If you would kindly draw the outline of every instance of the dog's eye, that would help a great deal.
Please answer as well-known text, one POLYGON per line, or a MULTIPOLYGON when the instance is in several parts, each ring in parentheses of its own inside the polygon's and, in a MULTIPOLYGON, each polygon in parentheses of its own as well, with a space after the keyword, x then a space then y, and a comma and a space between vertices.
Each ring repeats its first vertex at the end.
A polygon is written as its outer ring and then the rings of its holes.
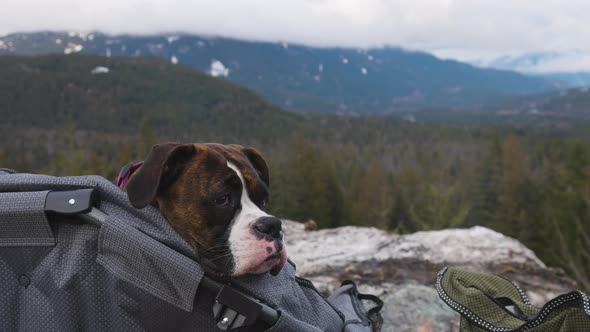
POLYGON ((224 206, 229 204, 230 200, 230 194, 225 194, 227 195, 224 195, 215 199, 215 204, 220 206, 224 206))

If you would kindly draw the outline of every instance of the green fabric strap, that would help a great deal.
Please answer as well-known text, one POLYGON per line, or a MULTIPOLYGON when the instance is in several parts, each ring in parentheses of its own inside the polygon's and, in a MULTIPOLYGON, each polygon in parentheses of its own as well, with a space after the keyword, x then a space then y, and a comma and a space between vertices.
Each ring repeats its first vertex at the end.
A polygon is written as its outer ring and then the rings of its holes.
POLYGON ((481 332, 485 331, 500 332, 522 331, 553 332, 590 331, 590 300, 587 295, 579 291, 574 291, 559 296, 548 302, 540 309, 530 304, 527 296, 520 288, 510 281, 496 275, 467 271, 456 268, 445 268, 438 273, 436 284, 439 295, 444 302, 461 315, 461 332, 481 332))

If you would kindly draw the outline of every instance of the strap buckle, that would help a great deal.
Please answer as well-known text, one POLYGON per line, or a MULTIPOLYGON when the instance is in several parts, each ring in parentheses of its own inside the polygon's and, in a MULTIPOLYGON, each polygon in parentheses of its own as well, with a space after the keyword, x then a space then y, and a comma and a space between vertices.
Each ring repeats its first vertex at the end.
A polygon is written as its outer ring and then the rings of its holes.
POLYGON ((264 321, 265 311, 265 305, 254 299, 228 286, 223 286, 217 294, 213 308, 214 317, 217 323, 217 327, 222 330, 226 331, 242 327, 250 326, 255 324, 260 320, 264 321))

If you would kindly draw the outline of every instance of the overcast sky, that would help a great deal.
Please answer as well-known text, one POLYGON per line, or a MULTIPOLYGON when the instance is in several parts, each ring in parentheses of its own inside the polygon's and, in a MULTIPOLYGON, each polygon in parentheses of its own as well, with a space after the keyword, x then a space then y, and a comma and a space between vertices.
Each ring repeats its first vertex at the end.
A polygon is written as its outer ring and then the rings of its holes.
POLYGON ((558 52, 566 55, 555 57, 529 70, 534 71, 582 70, 590 71, 590 0, 213 0, 97 0, 93 1, 69 0, 0 0, 0 35, 20 31, 51 30, 99 30, 111 33, 149 33, 178 31, 270 41, 285 41, 320 46, 374 47, 392 45, 432 52, 439 56, 485 63, 501 55, 517 55, 533 52, 558 52))

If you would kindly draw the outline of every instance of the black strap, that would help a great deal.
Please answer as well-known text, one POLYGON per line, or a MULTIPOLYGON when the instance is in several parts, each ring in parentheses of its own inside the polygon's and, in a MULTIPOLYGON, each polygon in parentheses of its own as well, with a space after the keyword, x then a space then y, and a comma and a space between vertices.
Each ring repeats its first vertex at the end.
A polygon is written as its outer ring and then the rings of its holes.
POLYGON ((217 327, 224 331, 232 330, 239 328, 248 327, 250 331, 260 331, 265 330, 275 325, 279 318, 279 312, 256 299, 228 285, 223 285, 205 276, 201 280, 201 286, 206 289, 214 292, 217 294, 212 308, 217 327))

